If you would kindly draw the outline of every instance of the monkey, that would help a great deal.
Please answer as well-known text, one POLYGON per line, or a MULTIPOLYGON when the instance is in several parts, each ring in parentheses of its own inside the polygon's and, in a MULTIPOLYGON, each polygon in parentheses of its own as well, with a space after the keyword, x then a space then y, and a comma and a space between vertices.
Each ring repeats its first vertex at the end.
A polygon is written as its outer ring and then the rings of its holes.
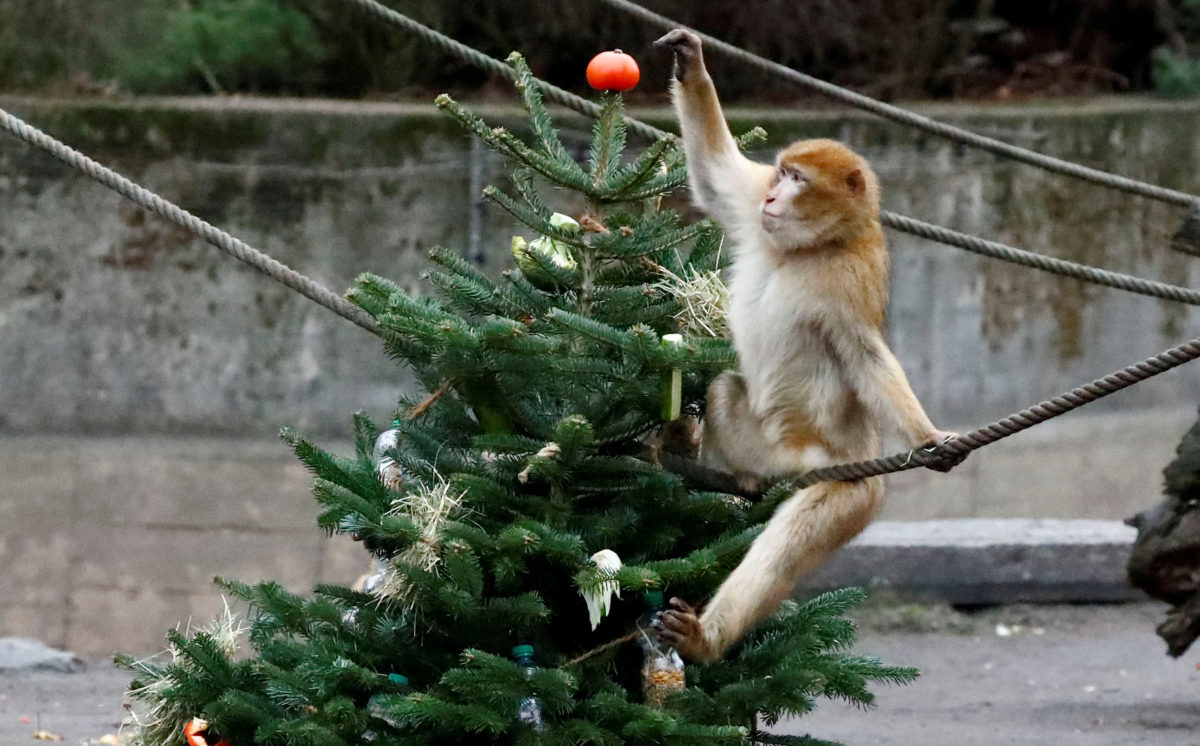
MULTIPOLYGON (((696 206, 722 224, 733 246, 728 320, 741 371, 725 371, 709 385, 700 443, 702 461, 727 469, 748 489, 772 477, 879 456, 882 427, 892 428, 914 447, 934 447, 957 434, 934 428, 882 334, 888 289, 888 256, 879 216, 880 187, 876 176, 864 158, 834 140, 801 140, 781 150, 773 166, 754 162, 738 151, 704 62, 699 36, 678 28, 655 42, 674 53, 672 100, 679 121, 691 195, 696 206)), ((853 481, 820 483, 797 491, 781 504, 700 614, 678 597, 656 620, 658 636, 688 660, 714 662, 755 624, 776 611, 800 579, 867 526, 883 506, 882 480, 875 477, 853 481)), ((932 468, 947 471, 963 459, 934 451, 932 468)))

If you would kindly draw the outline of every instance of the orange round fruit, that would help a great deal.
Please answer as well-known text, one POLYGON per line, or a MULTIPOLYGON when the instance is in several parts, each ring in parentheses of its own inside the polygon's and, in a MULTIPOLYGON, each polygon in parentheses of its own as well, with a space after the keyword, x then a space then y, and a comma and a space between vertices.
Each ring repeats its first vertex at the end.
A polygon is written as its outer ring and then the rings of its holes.
POLYGON ((640 78, 640 71, 636 62, 633 57, 619 50, 601 52, 593 58, 588 65, 586 71, 587 80, 592 87, 599 90, 627 91, 636 86, 640 78))

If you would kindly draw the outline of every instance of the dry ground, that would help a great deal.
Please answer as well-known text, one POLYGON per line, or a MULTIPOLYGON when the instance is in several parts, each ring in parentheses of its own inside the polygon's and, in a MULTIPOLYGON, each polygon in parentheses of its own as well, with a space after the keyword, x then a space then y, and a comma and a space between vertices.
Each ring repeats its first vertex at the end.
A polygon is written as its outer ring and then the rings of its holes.
MULTIPOLYGON (((804 732, 853 745, 897 744, 931 746, 1013 745, 1096 746, 1106 745, 1200 746, 1200 650, 1173 661, 1152 631, 1165 606, 1150 604, 1110 605, 1003 607, 968 613, 943 608, 874 605, 857 613, 863 631, 856 652, 919 667, 923 676, 911 686, 879 688, 877 706, 866 713, 838 703, 823 702, 812 715, 780 726, 788 732, 804 732)), ((115 732, 123 716, 122 691, 129 677, 105 662, 93 662, 82 673, 16 672, 0 674, 0 744, 32 744, 37 727, 62 735, 66 744, 97 743, 102 736, 115 732)))

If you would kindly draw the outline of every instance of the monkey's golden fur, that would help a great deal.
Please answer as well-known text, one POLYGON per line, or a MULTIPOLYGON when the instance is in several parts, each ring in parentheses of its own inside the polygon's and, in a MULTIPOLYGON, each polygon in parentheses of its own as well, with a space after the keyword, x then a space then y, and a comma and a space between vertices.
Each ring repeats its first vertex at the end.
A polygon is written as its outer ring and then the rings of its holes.
MULTIPOLYGON (((950 434, 934 429, 882 335, 887 295, 887 252, 879 220, 879 183, 866 161, 837 141, 801 140, 780 152, 775 167, 753 162, 740 154, 727 127, 714 87, 704 65, 698 37, 678 29, 659 41, 674 51, 677 65, 672 97, 681 128, 694 202, 724 225, 735 252, 731 278, 729 323, 741 371, 724 373, 709 386, 701 457, 732 472, 747 486, 763 479, 837 463, 873 458, 880 453, 880 427, 892 427, 915 447, 936 442, 950 434)), ((795 582, 868 525, 883 504, 881 479, 824 483, 800 490, 782 504, 700 616, 678 598, 660 620, 660 635, 689 659, 713 661, 792 592, 795 582)))

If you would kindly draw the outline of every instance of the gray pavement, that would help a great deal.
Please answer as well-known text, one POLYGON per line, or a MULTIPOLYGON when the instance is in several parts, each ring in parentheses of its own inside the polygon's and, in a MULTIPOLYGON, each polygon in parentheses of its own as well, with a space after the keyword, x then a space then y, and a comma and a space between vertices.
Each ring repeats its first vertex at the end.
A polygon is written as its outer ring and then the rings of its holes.
POLYGON ((799 720, 781 724, 782 732, 805 733, 849 744, 891 744, 943 746, 1007 745, 1102 746, 1114 745, 1181 746, 1200 745, 1200 649, 1175 661, 1164 654, 1165 646, 1152 632, 1167 607, 1149 602, 1106 605, 996 607, 976 614, 934 614, 915 608, 909 613, 869 611, 856 652, 880 656, 885 662, 917 666, 923 675, 910 686, 878 688, 876 708, 863 712, 841 703, 822 703, 815 712, 799 720))
MULTIPOLYGON (((862 630, 854 653, 880 656, 887 663, 913 665, 923 670, 920 680, 905 687, 879 687, 877 706, 865 712, 836 702, 820 702, 815 713, 780 725, 779 730, 841 741, 849 745, 897 744, 931 746, 1042 744, 1085 746, 1144 744, 1151 746, 1200 746, 1200 650, 1172 661, 1153 631, 1166 606, 1148 603, 1077 605, 999 606, 976 612, 959 612, 944 606, 878 604, 854 612, 862 630)), ((92 662, 78 673, 0 670, 0 744, 27 744, 38 727, 63 736, 65 744, 100 743, 100 738, 115 731, 124 714, 121 695, 129 677, 105 662, 92 662)))

